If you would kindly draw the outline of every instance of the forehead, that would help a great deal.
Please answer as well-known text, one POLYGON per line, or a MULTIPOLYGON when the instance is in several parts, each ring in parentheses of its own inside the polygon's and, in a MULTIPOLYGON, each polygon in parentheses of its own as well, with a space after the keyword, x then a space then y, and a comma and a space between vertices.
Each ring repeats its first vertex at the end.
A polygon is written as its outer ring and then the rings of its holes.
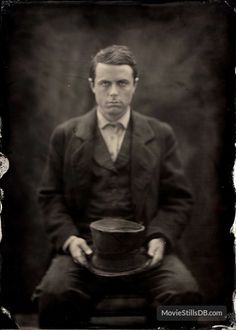
POLYGON ((124 79, 131 80, 133 79, 133 69, 128 65, 115 65, 100 63, 98 63, 96 67, 95 76, 97 80, 105 79, 108 80, 120 80, 124 79))

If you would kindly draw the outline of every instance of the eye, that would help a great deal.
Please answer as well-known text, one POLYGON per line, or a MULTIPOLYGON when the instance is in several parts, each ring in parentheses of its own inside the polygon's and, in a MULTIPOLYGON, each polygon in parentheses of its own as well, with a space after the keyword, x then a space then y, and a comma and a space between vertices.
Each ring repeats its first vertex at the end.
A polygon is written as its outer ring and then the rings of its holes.
POLYGON ((107 87, 111 84, 110 83, 109 81, 101 81, 100 80, 99 85, 103 87, 107 87))
POLYGON ((118 82, 118 85, 121 87, 126 87, 128 85, 128 81, 124 80, 122 80, 118 82))

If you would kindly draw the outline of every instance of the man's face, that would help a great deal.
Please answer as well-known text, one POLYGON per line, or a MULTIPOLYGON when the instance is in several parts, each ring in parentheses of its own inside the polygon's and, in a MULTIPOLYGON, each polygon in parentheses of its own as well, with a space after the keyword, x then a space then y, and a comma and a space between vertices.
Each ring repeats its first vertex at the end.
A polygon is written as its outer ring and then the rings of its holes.
POLYGON ((100 110, 106 119, 110 121, 115 121, 119 119, 127 111, 132 100, 133 95, 136 89, 137 81, 138 80, 134 81, 133 73, 133 69, 128 65, 113 65, 101 63, 98 63, 96 67, 95 78, 94 82, 90 81, 91 87, 94 94, 95 94, 96 102, 100 110))

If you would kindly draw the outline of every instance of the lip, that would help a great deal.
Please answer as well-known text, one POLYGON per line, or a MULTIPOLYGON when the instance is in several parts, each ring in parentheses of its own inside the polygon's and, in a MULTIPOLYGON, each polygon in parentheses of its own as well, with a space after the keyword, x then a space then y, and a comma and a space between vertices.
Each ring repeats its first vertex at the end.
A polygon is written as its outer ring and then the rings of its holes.
POLYGON ((110 101, 112 102, 107 102, 108 105, 118 105, 116 106, 120 105, 120 102, 117 102, 113 101, 115 102, 110 101))

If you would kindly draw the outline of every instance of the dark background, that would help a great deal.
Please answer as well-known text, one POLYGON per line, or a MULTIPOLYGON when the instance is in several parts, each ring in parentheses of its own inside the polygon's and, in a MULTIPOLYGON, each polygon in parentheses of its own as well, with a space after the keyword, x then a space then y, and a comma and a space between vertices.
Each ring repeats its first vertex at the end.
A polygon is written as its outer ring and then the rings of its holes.
POLYGON ((233 285, 233 239, 229 232, 234 212, 232 177, 232 166, 234 158, 233 70, 233 28, 230 10, 224 3, 195 1, 145 5, 119 4, 114 5, 67 3, 50 4, 45 3, 20 4, 5 8, 2 14, 3 28, 3 71, 5 79, 3 94, 3 149, 10 162, 10 169, 1 181, 5 194, 3 213, 3 269, 2 280, 4 304, 17 312, 33 309, 30 298, 34 288, 47 268, 50 257, 50 245, 44 232, 43 221, 37 201, 37 192, 46 156, 50 134, 56 125, 70 118, 87 112, 94 104, 93 96, 89 89, 87 79, 90 59, 98 50, 111 44, 124 44, 129 46, 136 56, 140 72, 140 81, 132 107, 142 113, 159 118, 172 125, 177 135, 185 166, 195 197, 195 206, 192 216, 179 245, 184 260, 198 280, 205 296, 205 303, 231 304, 233 285))

